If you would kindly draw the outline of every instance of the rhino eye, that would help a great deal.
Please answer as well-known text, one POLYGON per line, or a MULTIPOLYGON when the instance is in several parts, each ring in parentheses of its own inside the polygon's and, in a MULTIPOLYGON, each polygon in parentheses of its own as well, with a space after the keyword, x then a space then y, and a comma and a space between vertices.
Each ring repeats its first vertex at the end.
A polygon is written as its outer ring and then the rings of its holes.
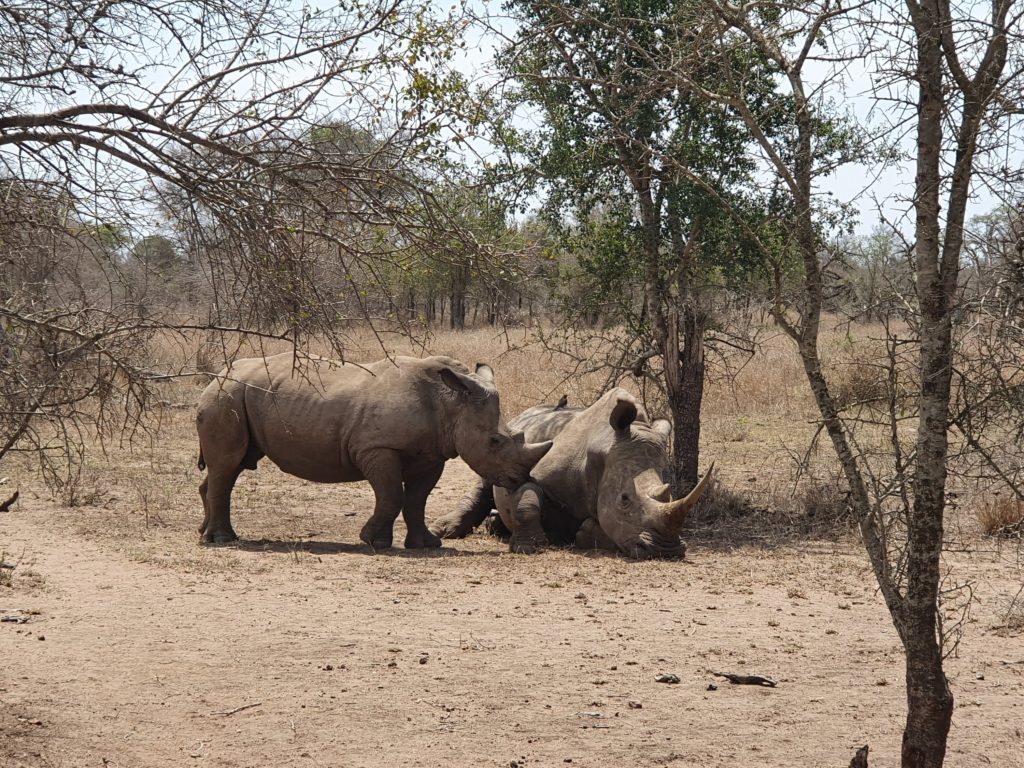
POLYGON ((489 443, 491 447, 497 447, 501 445, 503 441, 501 435, 492 435, 489 439, 489 443))
POLYGON ((629 503, 630 501, 630 497, 628 493, 623 493, 620 497, 620 502, 624 505, 629 503))

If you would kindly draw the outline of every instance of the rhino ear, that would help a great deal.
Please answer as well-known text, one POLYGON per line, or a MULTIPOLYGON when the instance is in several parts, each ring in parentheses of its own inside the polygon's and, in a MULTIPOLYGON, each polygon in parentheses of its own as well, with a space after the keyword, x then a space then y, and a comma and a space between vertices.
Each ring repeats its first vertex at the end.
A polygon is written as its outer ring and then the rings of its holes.
POLYGON ((483 389, 478 382, 474 381, 471 377, 459 373, 449 368, 443 367, 439 371, 441 380, 446 387, 454 392, 466 395, 479 395, 483 394, 483 389))
POLYGON ((475 373, 477 377, 486 382, 492 384, 494 383, 494 373, 491 367, 484 363, 477 363, 475 373))
POLYGON ((630 400, 622 399, 618 399, 611 413, 609 421, 611 426, 617 432, 628 431, 631 424, 636 420, 638 412, 636 404, 630 400))

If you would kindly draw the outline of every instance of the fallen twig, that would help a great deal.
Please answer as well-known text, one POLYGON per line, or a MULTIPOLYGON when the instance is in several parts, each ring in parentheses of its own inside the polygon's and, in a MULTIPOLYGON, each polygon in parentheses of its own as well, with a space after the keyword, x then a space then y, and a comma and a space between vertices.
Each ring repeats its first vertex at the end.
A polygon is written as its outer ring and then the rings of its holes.
POLYGON ((11 506, 16 502, 19 497, 20 492, 16 490, 12 496, 2 503, 0 503, 0 512, 4 512, 8 511, 11 506))
POLYGON ((850 763, 848 768, 868 768, 868 757, 869 749, 868 745, 865 745, 858 749, 850 763))
POLYGON ((255 702, 257 703, 248 704, 237 707, 231 710, 211 713, 212 715, 229 716, 256 707, 261 706, 262 702, 255 702))
POLYGON ((166 409, 181 410, 193 408, 195 407, 195 402, 176 402, 164 400, 159 400, 157 403, 158 406, 166 409))
POLYGON ((776 687, 777 682, 770 678, 760 675, 739 675, 730 673, 712 672, 713 675, 728 679, 732 684, 749 685, 756 685, 770 687, 776 687))

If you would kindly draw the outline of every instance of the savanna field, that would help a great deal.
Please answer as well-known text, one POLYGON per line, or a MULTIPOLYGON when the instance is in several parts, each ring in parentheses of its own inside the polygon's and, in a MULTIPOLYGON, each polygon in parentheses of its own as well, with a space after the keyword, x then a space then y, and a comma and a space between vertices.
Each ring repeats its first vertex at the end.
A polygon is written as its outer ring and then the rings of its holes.
MULTIPOLYGON (((791 341, 769 331, 753 359, 709 374, 703 409, 701 468, 716 461, 716 485, 688 523, 686 561, 646 561, 561 549, 519 556, 481 530, 436 550, 371 552, 357 537, 374 504, 367 484, 316 485, 283 474, 266 461, 238 481, 232 506, 238 544, 201 547, 194 403, 207 380, 197 377, 172 378, 134 436, 90 434, 81 475, 72 489, 52 490, 28 458, 5 462, 0 497, 19 489, 20 499, 0 517, 0 734, 0 766, 135 766, 846 766, 858 746, 870 744, 872 765, 897 765, 906 706, 903 653, 849 513, 831 446, 817 431, 814 407, 791 341), (716 673, 768 676, 777 687, 733 685, 716 673)), ((987 535, 1004 504, 988 488, 960 482, 948 506, 944 588, 967 584, 944 603, 944 629, 963 630, 945 665, 956 700, 948 766, 1024 766, 1024 620, 1019 539, 987 535)), ((389 352, 444 355, 493 365, 506 417, 567 394, 571 404, 590 404, 606 383, 596 375, 566 384, 567 362, 542 351, 522 329, 438 332, 415 344, 399 336, 382 338, 389 352)), ((873 327, 841 327, 826 330, 821 345, 833 386, 853 400, 872 388, 873 327)), ((196 370, 196 362, 280 351, 284 346, 203 348, 198 339, 158 337, 150 350, 155 370, 196 370)), ((452 509, 473 486, 474 473, 455 459, 428 500, 428 520, 452 509)), ((350 360, 381 358, 378 339, 358 332, 349 342, 350 360)), ((885 441, 864 425, 859 444, 885 441)))

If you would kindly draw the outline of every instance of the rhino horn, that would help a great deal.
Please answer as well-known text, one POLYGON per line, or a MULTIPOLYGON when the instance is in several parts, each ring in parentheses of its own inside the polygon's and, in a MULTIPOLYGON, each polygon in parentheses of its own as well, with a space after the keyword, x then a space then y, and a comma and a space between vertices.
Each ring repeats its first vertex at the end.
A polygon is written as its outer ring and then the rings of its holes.
POLYGON ((554 441, 545 441, 545 442, 525 444, 523 449, 527 457, 528 466, 534 466, 551 448, 554 441))
POLYGON ((714 468, 713 462, 702 479, 684 498, 662 504, 661 509, 670 527, 676 530, 681 528, 689 512, 699 500, 709 484, 714 468))
POLYGON ((648 493, 649 498, 656 502, 663 503, 667 502, 671 499, 670 492, 670 487, 667 483, 650 489, 648 493))

